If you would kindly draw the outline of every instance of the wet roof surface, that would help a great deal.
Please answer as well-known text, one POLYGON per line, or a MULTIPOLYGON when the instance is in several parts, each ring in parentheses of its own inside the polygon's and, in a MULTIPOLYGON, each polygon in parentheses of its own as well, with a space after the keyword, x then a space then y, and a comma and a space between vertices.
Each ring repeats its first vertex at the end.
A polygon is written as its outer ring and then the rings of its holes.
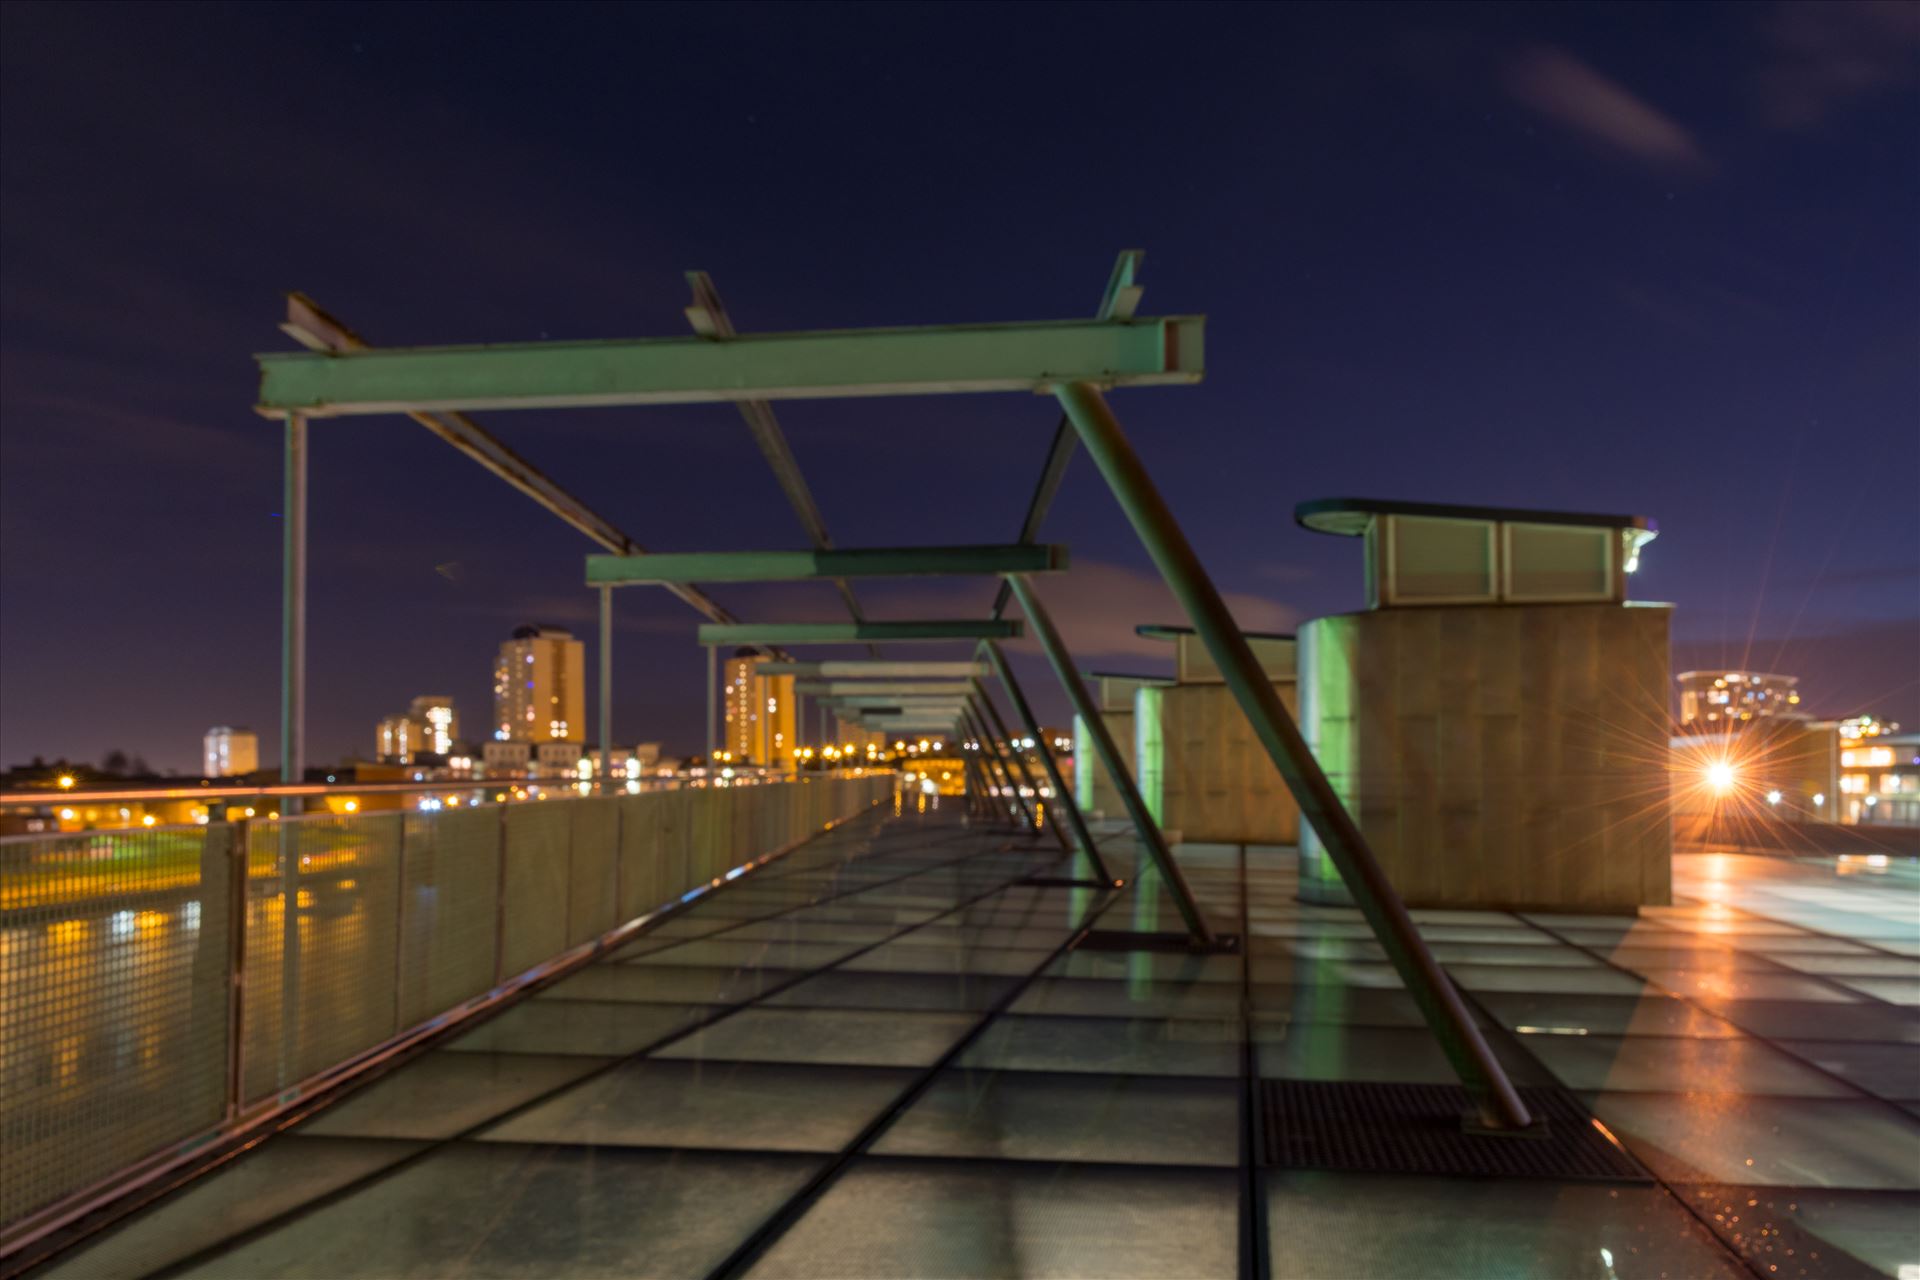
MULTIPOLYGON (((359 1276, 757 1276, 1842 1276, 1920 1263, 1920 890, 1912 862, 1684 855, 1675 859, 1675 906, 1622 917, 1416 910, 1415 916, 1520 1085, 1562 1089, 1622 1144, 1642 1172, 1626 1178, 1470 1178, 1270 1166, 1258 1160, 1254 1080, 1446 1085, 1450 1071, 1357 912, 1298 904, 1292 850, 1184 845, 1180 856, 1213 923, 1249 939, 1240 956, 1066 948, 1080 927, 1163 932, 1178 918, 1149 878, 1118 894, 1020 882, 1064 870, 1055 846, 966 827, 948 811, 852 825, 741 881, 610 956, 364 1089, 51 1268, 54 1275, 359 1276)), ((1132 846, 1115 832, 1108 857, 1129 868, 1132 846)))

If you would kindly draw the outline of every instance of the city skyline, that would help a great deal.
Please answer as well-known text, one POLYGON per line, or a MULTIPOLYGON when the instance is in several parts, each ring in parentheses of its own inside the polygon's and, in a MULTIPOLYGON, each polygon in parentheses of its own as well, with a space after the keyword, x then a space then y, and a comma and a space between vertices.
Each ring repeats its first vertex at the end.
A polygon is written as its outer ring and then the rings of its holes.
MULTIPOLYGON (((303 287, 383 344, 684 332, 682 269, 711 269, 743 330, 1087 314, 1115 250, 1143 246, 1149 309, 1209 313, 1209 380, 1179 397, 1142 393, 1128 425, 1247 625, 1275 631, 1362 603, 1349 558, 1284 518, 1293 501, 1341 494, 1619 511, 1661 524, 1635 592, 1675 603, 1673 668, 1792 670, 1813 712, 1920 722, 1914 485, 1915 101, 1910 10, 1845 8, 1818 40, 1767 7, 1670 9, 1653 43, 1599 7, 1455 11, 1441 24, 1419 10, 1268 9, 1231 42, 1210 10, 1172 33, 1131 11, 1089 34, 1062 11, 1036 11, 1030 36, 1092 41, 1076 69, 1018 51, 997 73, 1016 93, 981 117, 964 86, 1008 50, 994 26, 946 9, 887 14, 829 34, 777 9, 760 10, 738 58, 753 91, 670 138, 637 170, 574 125, 665 118, 700 87, 668 63, 632 85, 595 61, 655 37, 710 42, 740 33, 700 10, 578 11, 565 51, 581 73, 539 95, 500 89, 546 33, 477 24, 458 70, 392 74, 436 62, 437 23, 403 12, 369 23, 120 7, 86 77, 38 54, 88 39, 86 17, 51 6, 10 6, 0 85, 6 291, 0 372, 0 610, 17 623, 0 635, 0 762, 124 751, 184 770, 206 724, 253 724, 276 755, 279 450, 274 430, 252 415, 249 352, 284 349, 277 291, 303 287), (1111 66, 1148 38, 1210 71, 1207 95, 1177 101, 1144 133, 1096 110, 1111 66), (986 215, 968 175, 1006 154, 978 148, 1026 114, 1059 162, 1013 166, 1033 198, 1019 219, 986 215), (872 77, 911 110, 852 114, 825 85, 872 77), (223 604, 155 588, 179 563, 218 564, 223 604), (497 184, 450 232, 436 202, 482 172, 497 184), (269 49, 298 44, 312 94, 278 93, 269 49), (753 167, 796 197, 771 214, 739 176, 753 167), (1132 155, 1156 168, 1144 185, 1110 158, 1132 155), (687 202, 667 174, 698 175, 702 200, 687 202), (211 58, 226 68, 217 84, 186 70, 211 58), (942 48, 924 67, 901 48, 942 48)), ((365 726, 425 687, 483 707, 485 664, 499 630, 531 616, 586 631, 595 607, 578 574, 589 544, 412 425, 328 422, 314 429, 310 752, 316 761, 364 749, 365 726), (366 664, 359 641, 374 625, 401 639, 366 664)), ((1051 414, 1018 396, 982 400, 795 405, 782 417, 843 546, 1006 538, 1026 490, 990 498, 1009 459, 1037 466, 1051 414), (1001 451, 945 448, 965 426, 1001 451), (932 502, 893 499, 908 484, 933 485, 932 502)), ((731 411, 696 407, 653 414, 482 415, 487 426, 659 549, 802 546, 789 510, 731 411)), ((1180 620, 1085 461, 1075 466, 1044 534, 1073 548, 1076 568, 1057 585, 1087 662, 1147 661, 1131 626, 1180 620)), ((696 615, 659 591, 620 594, 615 734, 703 742, 696 615)), ((717 595, 744 617, 835 617, 832 592, 728 587, 717 595)), ((936 604, 979 612, 977 591, 872 590, 874 616, 936 604)))

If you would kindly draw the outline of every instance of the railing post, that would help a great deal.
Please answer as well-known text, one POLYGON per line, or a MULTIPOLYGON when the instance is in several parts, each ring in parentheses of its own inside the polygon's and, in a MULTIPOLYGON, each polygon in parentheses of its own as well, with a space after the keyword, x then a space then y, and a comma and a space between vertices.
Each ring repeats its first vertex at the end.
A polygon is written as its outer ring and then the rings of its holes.
POLYGON ((1086 382, 1056 386, 1056 396, 1136 532, 1194 626, 1254 730, 1329 854, 1354 900, 1421 1009, 1426 1020, 1490 1127, 1527 1128, 1533 1119, 1471 1018, 1458 992, 1426 946, 1398 894, 1291 719, 1233 617, 1098 389, 1086 382))
POLYGON ((394 869, 395 887, 395 904, 393 1004, 394 1008, 393 1029, 395 1035, 402 1031, 405 927, 408 899, 406 879, 406 829, 407 813, 404 805, 395 816, 398 824, 394 869))
POLYGON ((1034 739, 1044 768, 1054 789, 1056 805, 1063 811, 1095 875, 1104 882, 1113 883, 1113 877, 1098 851, 1097 846, 1074 797, 1017 679, 996 641, 984 641, 982 645, 1020 719, 1034 739))
MULTIPOLYGON (((306 666, 308 427, 304 415, 292 412, 285 420, 283 482, 283 626, 281 726, 281 771, 283 783, 297 784, 303 781, 306 666)), ((283 904, 281 963, 281 1025, 278 1084, 293 1078, 293 1052, 298 1039, 300 960, 298 888, 298 833, 289 825, 295 805, 292 796, 276 799, 281 821, 277 842, 281 864, 283 904)))
POLYGON ((718 672, 715 646, 706 644, 706 748, 706 766, 708 773, 712 774, 717 747, 717 712, 716 707, 718 672))
POLYGON ((599 792, 606 795, 611 789, 610 760, 611 756, 612 672, 612 588, 603 586, 599 591, 599 731, 600 740, 599 763, 599 792))
POLYGON ((1198 908, 1187 881, 1143 799, 1096 704, 1084 684, 1050 616, 1024 576, 1010 575, 1008 579, 1034 636, 1038 639, 1061 685, 1083 722, 1123 801, 1139 839, 1163 879, 1191 937, 1200 946, 1215 946, 1216 938, 1198 908))
POLYGON ((510 828, 507 818, 509 805, 502 803, 499 807, 500 813, 497 846, 496 885, 496 909, 494 927, 494 985, 498 986, 504 979, 505 936, 507 905, 507 863, 510 828))
POLYGON ((249 853, 249 828, 245 818, 225 823, 227 833, 229 948, 228 958, 229 980, 226 994, 227 1050, 227 1074, 225 1096, 225 1117, 230 1122, 237 1117, 244 1103, 245 1065, 245 1011, 249 853))

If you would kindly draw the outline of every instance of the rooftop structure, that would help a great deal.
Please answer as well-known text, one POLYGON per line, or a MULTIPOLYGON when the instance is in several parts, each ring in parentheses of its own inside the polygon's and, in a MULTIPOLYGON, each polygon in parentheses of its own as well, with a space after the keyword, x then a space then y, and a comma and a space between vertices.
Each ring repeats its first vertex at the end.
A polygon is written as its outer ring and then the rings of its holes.
POLYGON ((1682 732, 1697 731, 1716 726, 1723 728, 1765 717, 1781 716, 1808 719, 1799 709, 1801 700, 1796 688, 1799 679, 1794 676, 1752 671, 1715 669, 1680 673, 1675 679, 1680 692, 1680 721, 1682 732))
MULTIPOLYGON (((1415 905, 1621 912, 1668 901, 1668 607, 1629 603, 1625 583, 1654 527, 1645 517, 1334 498, 1300 504, 1295 517, 1307 529, 1364 539, 1367 609, 1306 622, 1298 629, 1301 730, 1402 893, 1415 905)), ((1346 884, 1321 857, 1318 832, 1302 830, 1303 889, 1323 901, 1343 901, 1346 884)))
MULTIPOLYGON (((54 840, 8 849, 7 886, 42 894, 23 971, 87 997, 0 1003, 31 1089, 10 1091, 0 1249, 72 1274, 1220 1275, 1431 1271, 1437 1247, 1473 1248, 1475 1271, 1711 1274, 1821 1221, 1802 1221, 1797 1183, 1755 1215, 1768 1228, 1755 1242, 1709 1225, 1734 1195, 1803 1177, 1807 1151, 1791 1144, 1759 1167, 1744 1124, 1671 1151, 1700 1108, 1668 1093, 1796 1089, 1795 1101, 1848 1100, 1854 1122, 1899 1149, 1915 1123, 1866 1082, 1758 1041, 1766 1032, 1705 999, 1668 953, 1656 964, 1623 953, 1686 952, 1689 961, 1736 951, 1723 899, 1636 919, 1643 895, 1570 922, 1487 906, 1414 915, 1396 884, 1433 848, 1378 851, 1373 796, 1351 804, 1295 724, 1262 639, 1233 617, 1133 449, 1108 396, 1135 385, 1182 385, 1202 376, 1204 322, 1139 316, 1138 254, 1121 255, 1093 320, 747 335, 735 331, 710 280, 691 276, 693 337, 375 350, 299 296, 287 328, 314 353, 262 357, 258 409, 282 425, 286 450, 282 756, 301 776, 305 651, 307 434, 326 418, 402 413, 480 462, 612 553, 586 559, 583 587, 598 594, 598 765, 555 790, 413 812, 303 815, 290 788, 284 813, 158 833, 109 857, 54 840), (1074 451, 1083 446, 1191 622, 1202 688, 1243 717, 1249 757, 1273 769, 1314 837, 1307 856, 1246 842, 1173 851, 1047 608, 1047 575, 1071 570, 1039 530, 1074 451), (1021 392, 1049 395, 1060 416, 1016 542, 962 546, 837 548, 772 415, 781 398, 1021 392), (689 637, 707 648, 745 646, 837 722, 886 741, 926 738, 967 784, 957 797, 859 767, 774 780, 710 768, 689 785, 618 793, 610 764, 616 590, 669 590, 705 618, 689 637), (469 411, 727 401, 736 407, 799 518, 806 546, 651 555, 466 417, 469 411), (1077 806, 1001 641, 1032 636, 1078 717, 1126 823, 1097 827, 1077 806), (867 576, 970 575, 1001 584, 987 616, 868 619, 854 584, 867 576), (742 620, 706 584, 812 582, 832 585, 847 619, 742 620), (118 1009, 152 1019, 151 1056, 121 1071, 128 1038, 118 1009), (908 642, 935 656, 905 661, 877 646, 908 642), (1338 882, 1351 905, 1301 901, 1338 882)), ((1594 578, 1586 534, 1491 543, 1500 625, 1520 625, 1526 591, 1571 591, 1594 578)), ((1795 937, 1763 973, 1781 979, 1793 955, 1845 947, 1841 968, 1735 994, 1819 999, 1827 1017, 1894 949, 1742 918, 1742 935, 1795 937)), ((1395 558, 1414 547, 1426 516, 1376 511, 1395 558)), ((1450 606, 1372 611, 1389 626, 1444 626, 1450 606)), ((1598 551, 1611 592, 1637 546, 1629 530, 1598 551)), ((533 739, 547 750, 584 740, 584 707, 533 739)), ((1631 612, 1610 595, 1552 606, 1596 616, 1631 612)), ((1874 1252, 1878 1237, 1819 1240, 1821 1250, 1874 1252)), ((1869 1035, 1897 1037, 1905 1014, 1867 1019, 1869 1035)))

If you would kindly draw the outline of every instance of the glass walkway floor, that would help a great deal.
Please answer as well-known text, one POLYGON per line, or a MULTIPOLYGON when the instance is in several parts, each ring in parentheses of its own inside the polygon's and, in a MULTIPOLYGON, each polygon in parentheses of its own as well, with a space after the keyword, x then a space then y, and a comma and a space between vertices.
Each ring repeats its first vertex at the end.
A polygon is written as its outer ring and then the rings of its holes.
MULTIPOLYGON (((1258 1079, 1447 1084, 1448 1068, 1356 912, 1297 904, 1290 850, 1185 845, 1180 854, 1216 927, 1249 939, 1238 956, 1128 949, 1111 934, 1178 926, 1150 877, 1115 896, 1070 885, 1055 845, 984 831, 939 812, 845 827, 726 889, 612 955, 399 1069, 43 1270, 46 1276, 332 1277, 903 1276, 1642 1277, 1920 1275, 1920 887, 1909 866, 1715 855, 1676 859, 1676 906, 1629 918, 1462 912, 1414 913, 1520 1085, 1565 1088, 1644 1168, 1623 1180, 1456 1177, 1268 1166, 1256 1130, 1258 1079), (1096 945, 1067 945, 1097 915, 1096 945)), ((1116 832, 1108 853, 1123 875, 1134 858, 1116 832)))

